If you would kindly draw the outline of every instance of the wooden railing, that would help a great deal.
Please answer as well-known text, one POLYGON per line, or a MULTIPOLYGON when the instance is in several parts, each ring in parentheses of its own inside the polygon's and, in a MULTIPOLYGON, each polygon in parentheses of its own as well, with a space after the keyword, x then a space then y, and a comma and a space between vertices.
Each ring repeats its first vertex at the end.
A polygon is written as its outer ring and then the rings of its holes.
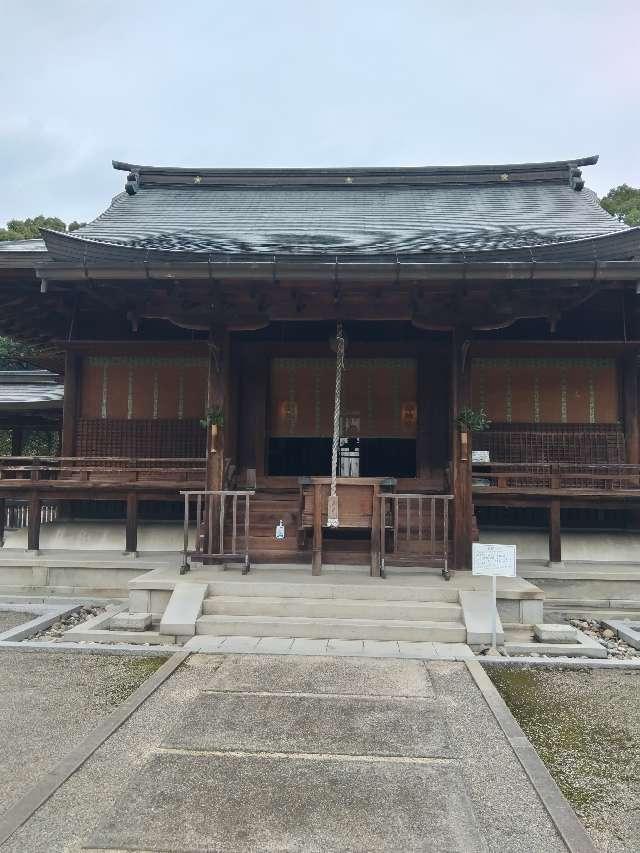
POLYGON ((0 487, 29 488, 32 483, 40 481, 54 482, 64 487, 65 483, 113 484, 170 482, 187 485, 203 483, 205 474, 205 461, 202 457, 190 458, 74 457, 8 457, 0 460, 0 487))
POLYGON ((243 562, 243 575, 250 571, 249 543, 250 531, 250 499, 256 491, 209 490, 181 491, 184 498, 184 533, 182 575, 189 570, 189 556, 196 560, 204 559, 208 562, 243 562), (189 546, 190 531, 192 521, 195 526, 195 541, 193 551, 189 546), (242 534, 238 533, 239 519, 242 514, 242 534), (238 544, 241 539, 243 548, 238 551, 238 544), (239 509, 237 499, 241 498, 239 509))
MULTIPOLYGON (((42 504, 55 501, 118 500, 126 501, 126 518, 125 549, 127 553, 137 554, 138 506, 140 500, 166 501, 178 496, 181 490, 202 487, 205 481, 206 463, 203 457, 158 458, 103 457, 2 457, 0 461, 0 506, 8 499, 24 496, 29 499, 28 526, 28 549, 37 551, 39 547, 42 504)), ((0 512, 0 529, 5 516, 0 512)))
POLYGON ((597 464, 563 463, 475 463, 473 467, 473 489, 478 490, 489 487, 495 489, 509 489, 566 491, 569 495, 572 491, 583 490, 602 492, 640 490, 640 465, 609 463, 597 464))
POLYGON ((381 572, 384 577, 387 554, 398 555, 404 545, 412 547, 420 561, 441 563, 443 576, 449 580, 449 520, 450 502, 454 499, 451 494, 389 493, 380 495, 381 507, 381 535, 380 540, 381 572), (392 547, 387 551, 387 538, 390 534, 392 547))
MULTIPOLYGON (((22 529, 28 527, 30 508, 28 503, 24 502, 7 502, 5 506, 4 530, 17 529, 22 529)), ((51 523, 57 520, 58 512, 58 508, 57 504, 43 504, 40 509, 40 516, 42 524, 51 523)))

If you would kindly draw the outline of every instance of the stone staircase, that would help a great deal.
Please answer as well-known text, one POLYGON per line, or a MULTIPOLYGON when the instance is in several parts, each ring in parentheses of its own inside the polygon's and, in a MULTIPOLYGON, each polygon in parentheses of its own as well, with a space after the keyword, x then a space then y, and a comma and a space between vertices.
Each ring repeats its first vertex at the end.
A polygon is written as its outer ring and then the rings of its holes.
MULTIPOLYGON (((226 571, 218 566, 201 566, 182 576, 176 563, 152 569, 130 580, 128 606, 123 604, 98 617, 98 623, 73 629, 75 640, 102 642, 183 643, 194 637, 217 637, 324 640, 389 641, 416 643, 465 643, 477 647, 491 640, 491 600, 486 578, 477 578, 467 573, 458 573, 446 583, 438 570, 425 570, 419 574, 400 572, 385 579, 371 578, 364 567, 342 566, 313 577, 307 568, 283 563, 255 566, 249 575, 242 575, 239 568, 226 571)), ((520 577, 499 579, 498 598, 500 614, 508 623, 535 624, 543 622, 543 591, 520 577)), ((498 619, 498 642, 503 642, 503 628, 498 619)))
POLYGON ((465 642, 466 631, 457 590, 441 584, 432 586, 395 586, 391 583, 369 584, 324 584, 320 585, 265 583, 258 581, 239 582, 221 580, 209 583, 208 593, 202 605, 202 614, 196 621, 196 634, 214 636, 241 636, 355 639, 450 642, 465 642))

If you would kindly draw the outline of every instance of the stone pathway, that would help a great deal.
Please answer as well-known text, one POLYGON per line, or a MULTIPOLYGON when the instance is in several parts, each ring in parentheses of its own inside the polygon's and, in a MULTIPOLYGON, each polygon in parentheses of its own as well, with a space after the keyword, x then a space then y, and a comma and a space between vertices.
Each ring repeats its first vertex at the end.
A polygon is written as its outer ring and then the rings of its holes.
POLYGON ((234 636, 195 636, 184 645, 185 650, 193 652, 236 654, 327 656, 351 656, 356 657, 437 660, 472 660, 475 656, 469 646, 464 643, 418 642, 329 639, 253 637, 234 636))
POLYGON ((557 853, 567 850, 463 662, 326 656, 192 655, 134 714, 9 840, 2 851, 174 851, 443 851, 463 853, 557 853))

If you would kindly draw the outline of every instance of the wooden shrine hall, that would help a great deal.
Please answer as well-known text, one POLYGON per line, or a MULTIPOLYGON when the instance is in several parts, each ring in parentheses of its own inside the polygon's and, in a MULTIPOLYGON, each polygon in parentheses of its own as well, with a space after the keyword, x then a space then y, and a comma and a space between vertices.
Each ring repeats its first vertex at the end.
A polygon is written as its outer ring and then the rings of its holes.
POLYGON ((4 457, 0 465, 0 502, 30 501, 28 548, 38 550, 42 504, 59 503, 67 517, 116 507, 126 521, 126 551, 135 552, 140 518, 164 519, 184 528, 185 560, 293 563, 317 573, 330 563, 362 563, 377 577, 391 565, 470 569, 471 544, 484 519, 544 518, 552 564, 562 561, 562 520, 581 512, 591 525, 604 511, 625 528, 636 529, 640 506, 640 444, 638 410, 640 228, 628 228, 603 210, 581 175, 597 156, 567 161, 467 167, 289 169, 194 169, 151 167, 113 162, 126 176, 124 190, 98 218, 71 234, 45 230, 40 240, 0 245, 0 331, 15 338, 56 347, 66 355, 62 448, 58 457, 4 457))

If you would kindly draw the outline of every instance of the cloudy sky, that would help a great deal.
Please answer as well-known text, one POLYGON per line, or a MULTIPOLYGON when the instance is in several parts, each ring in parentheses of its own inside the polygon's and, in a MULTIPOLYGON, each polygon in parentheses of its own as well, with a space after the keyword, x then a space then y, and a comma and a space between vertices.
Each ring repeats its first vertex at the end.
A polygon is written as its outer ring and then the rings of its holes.
POLYGON ((640 65, 638 58, 640 3, 636 0, 479 0, 121 0, 0 0, 0 27, 2 34, 0 133, 0 222, 42 213, 67 219, 93 219, 123 187, 124 174, 111 170, 110 159, 158 165, 231 166, 431 165, 536 161, 600 153, 600 164, 585 171, 586 183, 601 194, 624 181, 640 187, 640 65))

